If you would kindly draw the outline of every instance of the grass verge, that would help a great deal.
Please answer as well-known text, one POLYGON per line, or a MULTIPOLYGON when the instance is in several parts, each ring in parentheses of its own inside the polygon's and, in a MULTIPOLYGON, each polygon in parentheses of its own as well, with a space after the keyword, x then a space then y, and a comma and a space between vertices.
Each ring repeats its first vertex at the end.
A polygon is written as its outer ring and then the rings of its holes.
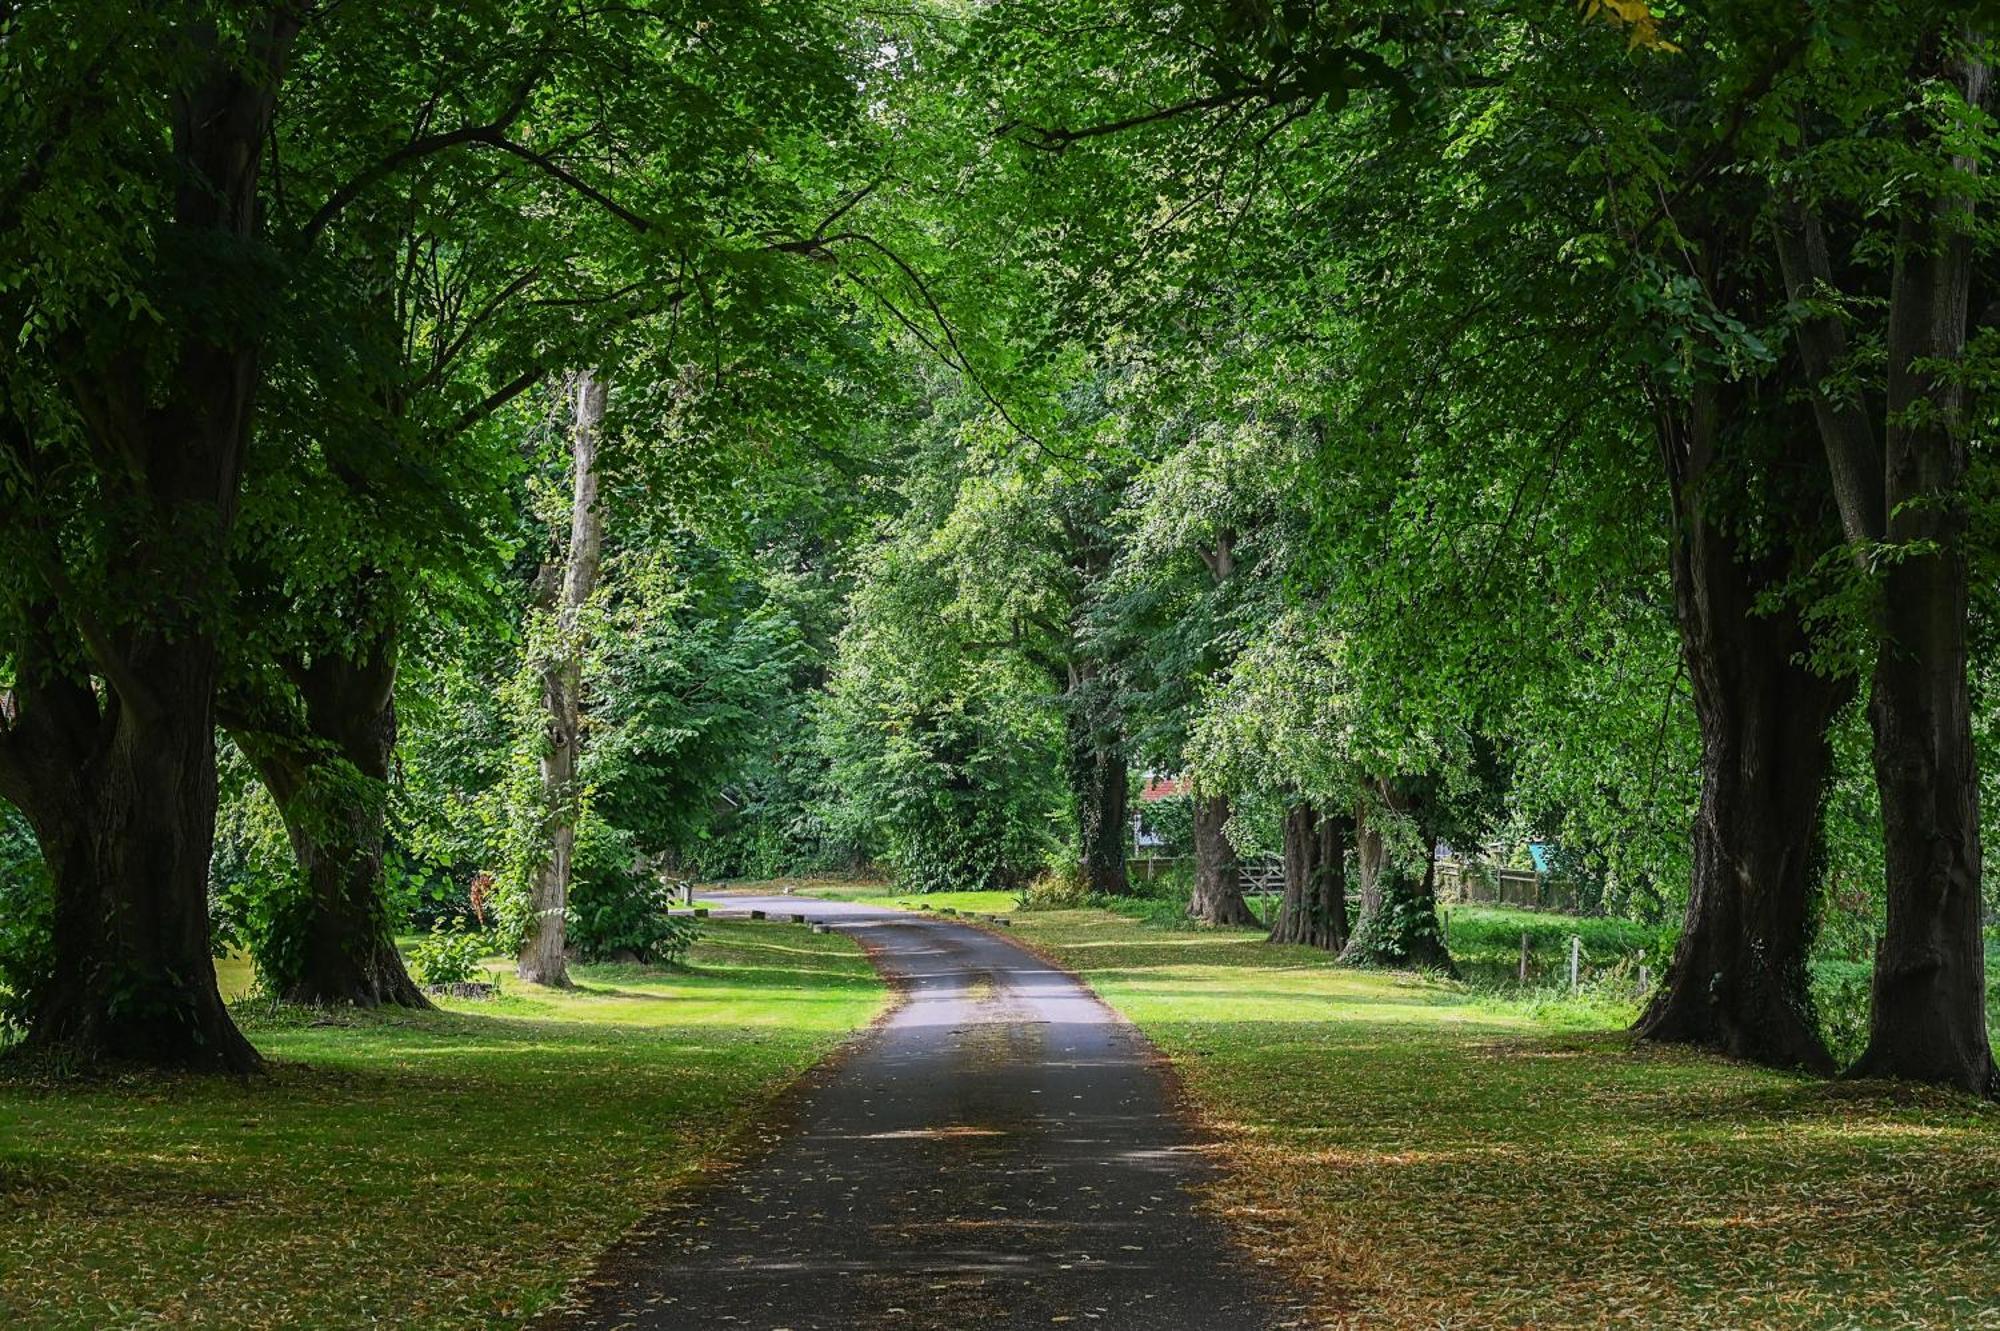
POLYGON ((1311 950, 1265 945, 1255 932, 1163 932, 1103 910, 1017 915, 1017 933, 1074 969, 1151 1036, 1179 1070, 1193 1107, 1215 1131, 1226 1166, 1211 1196, 1259 1256, 1302 1282, 1323 1325, 1381 1328, 1579 1328, 1709 1326, 1737 1328, 2000 1327, 2000 1112, 1955 1095, 1903 1087, 1811 1081, 1681 1051, 1638 1046, 1616 1029, 1630 1013, 1604 1011, 1596 1029, 1558 1029, 1531 1006, 1452 983, 1339 969, 1311 950))
POLYGON ((517 1325, 550 1301, 612 1241, 756 1116, 787 1083, 880 1009, 884 990, 851 940, 770 926, 713 921, 685 970, 579 966, 575 993, 513 987, 497 1001, 449 1004, 441 1014, 344 1014, 239 1006, 238 1019, 273 1063, 270 1076, 245 1083, 184 1078, 57 1086, 0 1077, 0 1325, 11 1328, 324 1327, 472 1328, 517 1325))

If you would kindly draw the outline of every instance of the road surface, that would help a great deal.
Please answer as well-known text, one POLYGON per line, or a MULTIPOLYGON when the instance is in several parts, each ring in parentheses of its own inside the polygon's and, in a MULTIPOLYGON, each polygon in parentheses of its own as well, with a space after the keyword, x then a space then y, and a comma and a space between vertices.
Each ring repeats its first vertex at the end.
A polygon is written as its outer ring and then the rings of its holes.
POLYGON ((1158 1331, 1254 1331, 1280 1324, 1252 1262, 1226 1240, 1220 1222, 1198 1211, 1188 1189, 1203 1173, 1145 1040, 1071 977, 1001 936, 941 918, 800 897, 712 897, 717 912, 763 908, 781 921, 798 911, 855 936, 906 998, 901 1007, 812 1080, 779 1142, 638 1229, 544 1326, 561 1331, 678 1331, 682 1329, 975 1331, 1059 1326, 1158 1331))

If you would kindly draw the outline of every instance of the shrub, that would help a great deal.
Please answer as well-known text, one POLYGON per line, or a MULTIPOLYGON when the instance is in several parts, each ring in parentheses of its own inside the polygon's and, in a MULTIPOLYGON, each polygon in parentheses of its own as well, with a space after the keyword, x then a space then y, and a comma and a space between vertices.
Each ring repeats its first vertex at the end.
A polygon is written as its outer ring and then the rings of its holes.
POLYGON ((674 964, 683 960, 699 934, 694 919, 669 915, 673 891, 655 875, 640 870, 609 870, 600 868, 573 882, 569 905, 569 939, 584 960, 635 960, 647 964, 674 964))
POLYGON ((1073 909, 1097 904, 1097 898, 1090 892, 1077 866, 1066 865, 1060 868, 1048 869, 1033 879, 1020 893, 1017 908, 1023 911, 1073 909))
POLYGON ((481 961, 491 950, 491 941, 484 933, 465 930, 459 922, 447 929, 441 922, 433 925, 430 934, 415 945, 411 952, 412 966, 420 983, 431 987, 467 983, 482 975, 481 961))

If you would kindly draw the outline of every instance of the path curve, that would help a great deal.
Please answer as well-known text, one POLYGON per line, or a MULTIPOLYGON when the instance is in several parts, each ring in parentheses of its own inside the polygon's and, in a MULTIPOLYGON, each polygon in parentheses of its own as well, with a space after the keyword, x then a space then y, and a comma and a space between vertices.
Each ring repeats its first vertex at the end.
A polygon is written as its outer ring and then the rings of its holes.
POLYGON ((1161 1331, 1259 1331, 1276 1317, 1251 1266, 1189 1193, 1206 1168, 1173 1111, 1148 1043, 1072 976, 1001 936, 926 915, 803 898, 726 895, 707 900, 720 913, 764 909, 781 921, 796 912, 856 936, 906 1000, 808 1089, 793 1127, 772 1148, 634 1232, 544 1325, 562 1331, 661 1331, 710 1327, 800 1331, 1082 1327, 1161 1331))

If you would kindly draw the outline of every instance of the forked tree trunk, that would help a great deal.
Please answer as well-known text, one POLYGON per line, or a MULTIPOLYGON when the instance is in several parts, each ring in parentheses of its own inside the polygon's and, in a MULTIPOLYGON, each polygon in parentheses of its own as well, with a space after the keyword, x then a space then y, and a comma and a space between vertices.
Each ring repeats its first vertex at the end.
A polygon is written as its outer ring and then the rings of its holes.
MULTIPOLYGON (((1869 706, 1884 831, 1888 921, 1875 963, 1870 1041, 1853 1072, 1947 1084, 1980 1094, 2000 1094, 1986 1020, 1978 777, 1967 682, 1968 578, 1965 552, 1967 440, 1964 378, 1952 368, 1963 361, 1972 265, 1972 203, 1953 191, 1904 221, 1891 295, 1884 502, 1887 541, 1915 552, 1886 562, 1880 644, 1869 706)), ((1947 77, 1974 107, 1984 102, 1988 72, 1979 62, 1948 56, 1941 36, 1933 38, 1947 77)), ((1969 174, 1977 165, 1962 156, 1952 164, 1969 174)))
POLYGON ((1356 809, 1357 865, 1361 882, 1361 904, 1352 932, 1341 953, 1341 961, 1356 966, 1453 970, 1435 900, 1435 839, 1428 834, 1416 800, 1394 781, 1377 782, 1378 803, 1384 808, 1414 820, 1418 830, 1413 843, 1409 836, 1388 834, 1380 809, 1372 817, 1365 803, 1356 809))
POLYGON ((396 739, 395 707, 396 633, 392 625, 376 635, 362 660, 334 657, 288 664, 287 672, 303 706, 300 713, 287 710, 231 730, 239 746, 252 761, 283 816, 299 870, 301 891, 279 901, 261 968, 286 1002, 324 1005, 430 1007, 396 950, 383 879, 388 784, 396 739))
POLYGON ((1129 775, 1115 722, 1105 719, 1098 678, 1090 667, 1072 665, 1068 670, 1065 761, 1079 829, 1081 874, 1089 892, 1125 896, 1130 891, 1127 869, 1129 775))
MULTIPOLYGON (((1899 226, 1886 336, 1888 372, 1882 445, 1865 396, 1851 389, 1846 326, 1830 306, 1840 295, 1821 221, 1801 198, 1787 201, 1775 235, 1789 296, 1809 312, 1800 321, 1797 344, 1813 385, 1839 384, 1838 392, 1815 391, 1813 409, 1843 527, 1861 565, 1883 569, 1877 613, 1878 644, 1869 707, 1884 832, 1887 928, 1877 951, 1869 1044, 1853 1073, 1939 1082, 1979 1093, 2000 1093, 1986 1022, 1977 772, 1967 685, 1967 569, 1964 548, 1967 415, 1963 363, 1973 261, 1974 200, 1960 184, 1976 176, 1978 161, 1954 154, 1944 188, 1910 203, 1899 226), (1881 559, 1877 543, 1903 550, 1881 559)), ((1987 99, 1989 70, 1956 50, 1956 34, 1934 29, 1917 40, 1917 71, 1955 85, 1970 106, 1987 99)), ((1906 125, 1910 148, 1918 156, 1946 152, 1927 111, 1911 110, 1906 125)))
POLYGON ((1823 865, 1822 807, 1831 765, 1827 728, 1850 688, 1818 676, 1800 662, 1812 646, 1796 614, 1782 604, 1763 612, 1758 602, 1788 575, 1792 552, 1775 536, 1753 566, 1710 513, 1716 463, 1722 406, 1714 390, 1699 389, 1684 413, 1663 413, 1660 427, 1676 504, 1673 581, 1683 654, 1701 735, 1701 793, 1693 834, 1693 873, 1682 935, 1663 981, 1635 1030, 1647 1039, 1697 1045, 1769 1065, 1832 1070, 1809 997, 1807 960, 1823 865))
POLYGON ((524 981, 567 987, 566 914, 578 814, 578 775, 583 647, 579 640, 583 610, 595 590, 601 546, 602 517, 598 501, 597 457, 608 387, 597 373, 585 372, 577 377, 571 438, 573 499, 569 545, 558 588, 553 569, 544 569, 544 586, 555 617, 555 638, 541 665, 541 690, 545 716, 540 771, 544 842, 531 885, 531 920, 517 962, 517 973, 524 981))
POLYGON ((1284 826, 1286 891, 1273 922, 1268 942, 1306 945, 1338 953, 1347 942, 1345 867, 1347 820, 1341 815, 1320 813, 1309 801, 1300 801, 1287 808, 1284 826))
POLYGON ((1192 800, 1195 876, 1189 911, 1191 918, 1212 925, 1249 925, 1257 923, 1242 894, 1239 862, 1224 830, 1231 813, 1227 797, 1196 793, 1192 800))

